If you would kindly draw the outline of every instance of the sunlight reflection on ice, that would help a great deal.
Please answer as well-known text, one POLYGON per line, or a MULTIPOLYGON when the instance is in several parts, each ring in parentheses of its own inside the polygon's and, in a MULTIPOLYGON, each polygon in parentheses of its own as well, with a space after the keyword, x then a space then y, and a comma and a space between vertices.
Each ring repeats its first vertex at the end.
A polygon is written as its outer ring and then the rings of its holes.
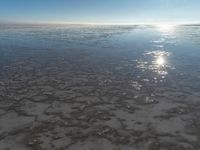
POLYGON ((159 24, 161 25, 156 25, 157 29, 162 32, 173 32, 174 31, 176 26, 175 25, 165 24, 159 24))
POLYGON ((159 74, 157 75, 161 75, 164 76, 168 74, 167 68, 170 68, 169 64, 168 66, 167 57, 171 56, 170 55, 170 53, 166 51, 162 51, 158 50, 156 51, 154 51, 146 52, 144 55, 145 60, 142 60, 138 61, 137 69, 138 68, 142 70, 142 71, 146 71, 151 70, 153 72, 159 74))
POLYGON ((156 61, 156 62, 159 66, 163 66, 165 64, 165 60, 164 57, 158 57, 156 61))

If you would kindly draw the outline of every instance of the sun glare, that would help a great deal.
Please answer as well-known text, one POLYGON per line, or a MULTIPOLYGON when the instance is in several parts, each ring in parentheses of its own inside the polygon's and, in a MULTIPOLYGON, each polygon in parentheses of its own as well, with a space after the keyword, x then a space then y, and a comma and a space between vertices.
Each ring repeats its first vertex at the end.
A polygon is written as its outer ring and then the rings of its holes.
POLYGON ((165 64, 165 59, 162 57, 158 57, 156 61, 157 65, 162 66, 165 64))
POLYGON ((175 26, 174 25, 166 24, 160 24, 155 26, 159 29, 157 30, 159 30, 163 32, 172 32, 175 28, 175 26))

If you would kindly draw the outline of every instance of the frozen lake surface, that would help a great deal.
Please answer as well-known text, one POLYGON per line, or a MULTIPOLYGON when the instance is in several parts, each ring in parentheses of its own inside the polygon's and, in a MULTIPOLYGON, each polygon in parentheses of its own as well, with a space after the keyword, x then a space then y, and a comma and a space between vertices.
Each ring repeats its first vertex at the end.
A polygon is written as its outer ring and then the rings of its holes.
POLYGON ((174 26, 167 25, 163 26, 114 26, 58 25, 18 25, 0 24, 0 150, 7 150, 196 150, 200 149, 200 49, 200 26, 196 25, 174 26))

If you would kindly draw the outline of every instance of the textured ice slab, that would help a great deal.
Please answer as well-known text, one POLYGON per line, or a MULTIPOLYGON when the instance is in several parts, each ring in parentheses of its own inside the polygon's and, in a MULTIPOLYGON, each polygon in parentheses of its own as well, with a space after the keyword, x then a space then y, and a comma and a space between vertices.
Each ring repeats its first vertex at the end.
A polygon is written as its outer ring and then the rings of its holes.
POLYGON ((85 150, 108 150, 173 150, 195 150, 200 149, 199 141, 200 131, 199 127, 200 105, 200 63, 200 47, 199 42, 200 26, 177 26, 168 30, 152 26, 86 26, 64 25, 0 25, 0 149, 5 150, 85 150))

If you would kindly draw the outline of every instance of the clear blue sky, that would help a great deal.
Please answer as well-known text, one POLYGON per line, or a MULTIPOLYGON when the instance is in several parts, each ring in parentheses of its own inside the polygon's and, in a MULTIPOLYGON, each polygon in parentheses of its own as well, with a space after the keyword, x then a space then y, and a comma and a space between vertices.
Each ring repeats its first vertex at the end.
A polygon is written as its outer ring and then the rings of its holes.
POLYGON ((0 21, 23 22, 64 22, 85 23, 89 22, 98 23, 125 23, 146 22, 144 23, 153 22, 200 22, 200 0, 0 0, 0 21))

